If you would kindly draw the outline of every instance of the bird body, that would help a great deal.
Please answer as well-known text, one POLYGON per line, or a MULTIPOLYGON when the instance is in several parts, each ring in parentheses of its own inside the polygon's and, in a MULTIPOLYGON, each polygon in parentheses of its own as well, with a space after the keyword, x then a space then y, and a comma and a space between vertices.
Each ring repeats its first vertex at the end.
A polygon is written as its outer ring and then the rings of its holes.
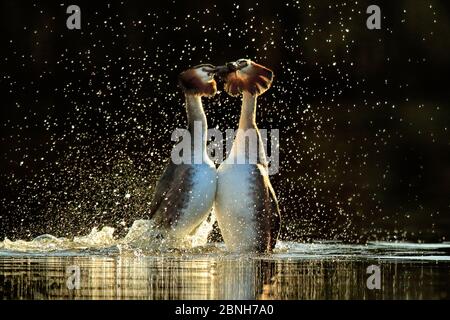
POLYGON ((245 252, 262 252, 271 251, 275 245, 278 234, 279 224, 278 208, 275 195, 268 179, 266 169, 262 164, 241 164, 237 165, 225 164, 218 169, 218 192, 216 198, 216 213, 221 232, 227 247, 230 251, 245 252))
POLYGON ((152 219, 158 227, 169 231, 171 235, 177 238, 182 238, 190 234, 206 219, 210 212, 214 201, 216 190, 216 170, 214 164, 205 162, 201 164, 176 164, 170 163, 160 179, 157 188, 163 185, 168 185, 168 187, 160 196, 156 196, 152 205, 153 212, 152 219))

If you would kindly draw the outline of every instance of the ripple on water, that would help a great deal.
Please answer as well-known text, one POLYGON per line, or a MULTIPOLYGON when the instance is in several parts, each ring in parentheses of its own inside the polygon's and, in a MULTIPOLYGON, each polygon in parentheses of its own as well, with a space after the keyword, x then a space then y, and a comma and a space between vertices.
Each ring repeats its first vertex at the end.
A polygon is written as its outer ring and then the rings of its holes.
POLYGON ((99 230, 95 228, 87 235, 70 239, 44 234, 30 241, 11 241, 7 239, 0 243, 0 299, 407 299, 433 299, 450 298, 448 284, 450 280, 450 243, 430 244, 371 242, 366 244, 349 244, 328 241, 324 242, 302 243, 279 241, 273 254, 244 254, 228 253, 223 243, 206 243, 205 233, 192 237, 181 243, 175 243, 155 236, 148 221, 140 220, 135 223, 126 237, 119 239, 113 238, 114 228, 105 227, 99 230), (367 290, 367 267, 374 264, 382 268, 382 290, 367 290), (67 285, 67 266, 79 266, 81 273, 81 286, 79 290, 68 290, 67 285))
MULTIPOLYGON (((100 230, 93 228, 89 234, 71 239, 67 238, 60 238, 47 234, 41 235, 30 241, 19 240, 13 241, 6 239, 0 243, 0 257, 15 256, 97 256, 132 255, 136 256, 169 255, 179 256, 184 255, 224 255, 233 256, 232 252, 228 254, 223 243, 207 243, 207 235, 212 226, 212 221, 204 224, 195 235, 190 236, 182 242, 165 237, 161 237, 148 220, 137 220, 124 238, 118 239, 114 238, 114 228, 104 227, 100 230)), ((325 241, 306 243, 279 241, 273 254, 256 256, 262 259, 320 259, 389 260, 428 261, 450 261, 450 243, 430 243, 426 244, 398 242, 369 242, 365 244, 348 244, 339 242, 325 241)))

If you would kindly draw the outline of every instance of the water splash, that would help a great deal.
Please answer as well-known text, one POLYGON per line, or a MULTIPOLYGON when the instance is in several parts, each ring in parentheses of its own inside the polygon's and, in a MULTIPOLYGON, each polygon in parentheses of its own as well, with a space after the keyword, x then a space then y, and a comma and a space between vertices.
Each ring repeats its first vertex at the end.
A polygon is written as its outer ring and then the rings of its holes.
POLYGON ((111 227, 107 226, 100 228, 94 227, 89 234, 82 236, 76 236, 72 238, 58 237, 48 234, 44 234, 34 238, 30 241, 20 240, 12 241, 6 238, 4 241, 0 242, 0 250, 3 254, 16 252, 48 254, 54 252, 64 253, 66 251, 71 251, 72 253, 87 251, 94 254, 103 253, 108 253, 112 254, 126 252, 131 252, 135 254, 156 254, 168 252, 184 251, 194 250, 198 247, 206 246, 208 240, 208 236, 212 229, 215 221, 214 215, 210 219, 206 219, 192 234, 183 239, 171 237, 169 233, 163 232, 155 226, 151 220, 137 220, 133 223, 126 236, 122 238, 115 238, 114 233, 115 229, 111 227))

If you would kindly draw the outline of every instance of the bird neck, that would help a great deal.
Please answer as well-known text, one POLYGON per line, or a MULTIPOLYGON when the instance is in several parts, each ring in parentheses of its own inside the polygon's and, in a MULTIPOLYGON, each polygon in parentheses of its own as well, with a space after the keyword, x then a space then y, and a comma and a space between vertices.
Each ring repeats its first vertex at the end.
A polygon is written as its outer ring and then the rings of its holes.
POLYGON ((256 121, 256 103, 257 97, 256 95, 252 95, 248 92, 244 92, 243 95, 241 111, 240 119, 239 124, 239 129, 245 130, 250 129, 255 129, 257 128, 256 121))
POLYGON ((231 157, 237 157, 238 164, 243 162, 255 164, 255 163, 267 165, 267 162, 264 147, 259 130, 256 123, 256 106, 257 96, 253 95, 248 92, 243 93, 241 112, 238 130, 233 145, 231 152, 231 157))
POLYGON ((188 125, 188 129, 191 135, 191 144, 193 155, 200 156, 206 156, 207 126, 207 121, 200 96, 187 94, 186 93, 185 97, 188 125))

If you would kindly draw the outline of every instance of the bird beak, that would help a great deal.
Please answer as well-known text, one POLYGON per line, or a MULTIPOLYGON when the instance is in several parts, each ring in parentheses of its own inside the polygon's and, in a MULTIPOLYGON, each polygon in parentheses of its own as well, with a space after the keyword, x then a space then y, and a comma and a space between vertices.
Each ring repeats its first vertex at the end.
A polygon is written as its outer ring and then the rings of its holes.
POLYGON ((215 75, 216 75, 223 79, 224 78, 229 74, 237 71, 249 65, 246 61, 241 61, 239 62, 229 62, 224 65, 215 67, 215 75))
POLYGON ((215 71, 215 75, 216 75, 221 78, 225 78, 228 74, 237 70, 237 65, 233 62, 231 62, 224 65, 218 66, 216 66, 215 71))

